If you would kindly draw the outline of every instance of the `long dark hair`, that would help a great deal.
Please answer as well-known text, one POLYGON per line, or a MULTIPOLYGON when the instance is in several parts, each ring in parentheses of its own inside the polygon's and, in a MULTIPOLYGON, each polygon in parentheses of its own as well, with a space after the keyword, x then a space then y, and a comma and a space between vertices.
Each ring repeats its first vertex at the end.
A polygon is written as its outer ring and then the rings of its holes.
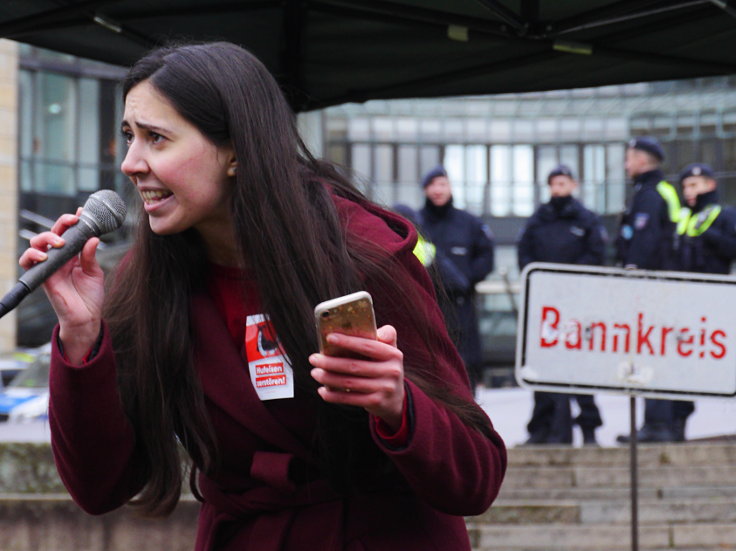
MULTIPOLYGON (((367 205, 367 200, 334 166, 314 159, 298 136, 294 116, 273 77, 253 55, 231 43, 213 43, 162 48, 153 52, 134 65, 122 84, 124 97, 136 85, 147 80, 214 145, 232 145, 238 164, 231 202, 232 217, 244 266, 257 259, 258 268, 254 273, 263 311, 269 316, 294 369, 298 388, 316 390, 307 359, 317 348, 311 313, 316 303, 360 289, 361 273, 415 312, 418 327, 429 324, 425 310, 411 305, 412 298, 393 276, 390 257, 369 244, 345 236, 328 188, 335 194, 367 205)), ((108 294, 105 312, 115 346, 122 400, 139 437, 141 453, 147 467, 147 483, 137 501, 148 514, 166 514, 176 506, 182 482, 179 442, 188 452, 197 468, 209 473, 217 471, 217 447, 194 366, 189 311, 191 294, 203 286, 208 267, 204 246, 195 230, 167 236, 154 235, 147 223, 141 221, 129 258, 120 268, 108 294)), ((324 403, 315 392, 308 392, 318 407, 317 456, 337 488, 346 490, 350 485, 351 458, 365 457, 361 449, 374 448, 365 429, 365 411, 353 412, 324 403), (341 424, 362 423, 359 430, 334 430, 341 424)), ((437 400, 457 413, 465 422, 488 434, 488 420, 474 403, 447 392, 440 382, 432 379, 431 365, 416 366, 407 359, 406 376, 437 400)), ((427 332, 428 351, 434 345, 427 332)))

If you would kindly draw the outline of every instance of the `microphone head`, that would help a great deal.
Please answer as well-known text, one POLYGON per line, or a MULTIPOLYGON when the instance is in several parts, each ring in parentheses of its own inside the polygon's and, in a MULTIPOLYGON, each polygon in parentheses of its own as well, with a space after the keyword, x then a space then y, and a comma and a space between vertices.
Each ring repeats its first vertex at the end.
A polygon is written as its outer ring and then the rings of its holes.
POLYGON ((83 206, 83 217, 95 224, 99 230, 99 235, 105 234, 118 228, 121 226, 126 216, 127 210, 125 203, 117 193, 108 189, 104 189, 91 194, 83 206))

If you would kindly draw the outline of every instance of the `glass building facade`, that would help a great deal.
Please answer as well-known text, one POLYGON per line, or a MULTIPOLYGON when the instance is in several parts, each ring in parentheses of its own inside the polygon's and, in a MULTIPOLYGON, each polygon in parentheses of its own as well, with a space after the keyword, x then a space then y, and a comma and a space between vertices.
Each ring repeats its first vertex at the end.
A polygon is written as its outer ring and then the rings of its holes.
POLYGON ((118 166, 117 136, 119 125, 116 118, 122 110, 116 84, 124 73, 124 69, 24 45, 20 45, 19 93, 19 187, 21 208, 46 216, 52 216, 83 203, 89 194, 99 189, 118 189, 121 185, 118 166))
MULTIPOLYGON (((528 216, 548 197, 546 174, 559 162, 571 166, 579 182, 578 196, 584 204, 601 215, 612 237, 631 190, 624 173, 624 156, 627 139, 637 135, 654 135, 663 143, 667 158, 663 166, 670 181, 676 182, 681 167, 693 161, 709 162, 717 172, 723 201, 736 205, 736 76, 693 80, 634 84, 547 92, 461 98, 378 101, 333 107, 325 110, 326 156, 352 170, 370 197, 389 206, 400 202, 419 209, 425 201, 419 183, 423 174, 439 163, 444 164, 452 181, 455 204, 485 219, 496 236, 496 270, 480 287, 481 325, 488 363, 509 364, 513 359, 516 324, 516 294, 518 274, 515 243, 528 216)), ((614 253, 609 247, 609 263, 614 253)))
POLYGON ((713 164, 729 196, 736 169, 736 88, 736 77, 715 78, 534 93, 433 100, 375 101, 326 109, 327 156, 355 171, 373 198, 389 204, 401 202, 417 205, 423 201, 418 184, 422 174, 438 163, 444 163, 452 179, 455 201, 459 206, 487 219, 528 217, 540 202, 547 200, 546 174, 556 163, 567 163, 579 177, 581 198, 587 206, 605 216, 619 213, 624 207, 627 190, 623 165, 625 143, 631 136, 647 134, 660 138, 667 153, 665 169, 673 179, 683 165, 696 160, 713 164))

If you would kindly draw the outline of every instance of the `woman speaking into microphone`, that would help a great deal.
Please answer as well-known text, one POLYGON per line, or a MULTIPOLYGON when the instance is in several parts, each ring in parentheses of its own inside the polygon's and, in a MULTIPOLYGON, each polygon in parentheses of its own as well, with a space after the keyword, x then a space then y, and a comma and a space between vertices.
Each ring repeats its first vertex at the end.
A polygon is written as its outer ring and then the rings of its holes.
MULTIPOLYGON (((96 237, 43 284, 60 322, 54 332, 49 415, 56 466, 73 499, 90 514, 105 513, 130 502, 149 515, 168 515, 177 504, 183 484, 182 455, 191 463, 193 492, 202 501, 195 550, 297 550, 468 551, 470 547, 463 516, 483 513, 496 497, 507 465, 503 442, 471 395, 462 362, 447 335, 428 274, 412 253, 417 233, 407 221, 367 200, 338 169, 311 156, 297 134, 294 116, 271 75, 255 57, 232 43, 213 43, 162 48, 136 62, 122 84, 125 107, 121 131, 128 148, 121 168, 140 196, 140 222, 131 248, 107 283, 95 259, 96 237), (327 339, 353 357, 328 356, 319 352, 313 309, 319 302, 363 290, 372 294, 378 328, 376 339, 334 333, 327 339), (265 356, 278 390, 254 385, 265 356)), ((19 262, 26 269, 45 259, 47 248, 61 245, 64 232, 78 221, 77 215, 62 215, 51 230, 34 237, 19 262)))

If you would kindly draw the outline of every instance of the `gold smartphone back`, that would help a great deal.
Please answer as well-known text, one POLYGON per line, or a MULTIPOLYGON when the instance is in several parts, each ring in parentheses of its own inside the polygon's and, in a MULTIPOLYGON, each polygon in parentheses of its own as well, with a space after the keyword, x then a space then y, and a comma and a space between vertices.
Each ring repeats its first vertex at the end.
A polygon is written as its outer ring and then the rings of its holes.
POLYGON ((346 356, 345 351, 333 346, 326 342, 326 336, 330 333, 339 333, 366 338, 376 339, 376 324, 371 295, 365 291, 361 291, 319 303, 315 308, 315 321, 317 328, 320 350, 324 354, 334 356, 346 356))

